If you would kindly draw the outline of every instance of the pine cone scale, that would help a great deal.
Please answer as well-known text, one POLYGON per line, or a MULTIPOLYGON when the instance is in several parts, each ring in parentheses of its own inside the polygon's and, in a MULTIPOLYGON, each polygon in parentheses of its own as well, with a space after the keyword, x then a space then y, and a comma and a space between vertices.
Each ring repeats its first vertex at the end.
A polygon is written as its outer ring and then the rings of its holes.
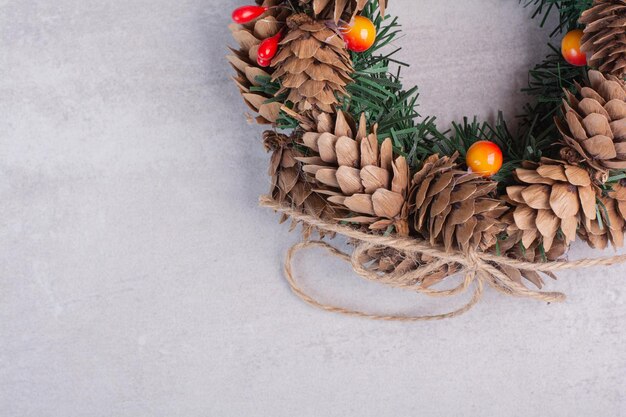
POLYGON ((562 219, 575 216, 579 213, 580 206, 577 187, 571 184, 567 184, 557 183, 552 186, 552 190, 550 194, 550 209, 554 212, 556 216, 562 219))

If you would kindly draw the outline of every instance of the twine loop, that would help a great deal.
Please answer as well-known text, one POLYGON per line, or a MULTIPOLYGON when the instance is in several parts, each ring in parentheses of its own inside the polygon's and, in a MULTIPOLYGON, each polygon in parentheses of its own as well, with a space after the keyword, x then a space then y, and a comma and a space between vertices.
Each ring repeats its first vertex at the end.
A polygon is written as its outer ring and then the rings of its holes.
POLYGON ((626 254, 603 258, 537 263, 521 261, 477 251, 447 253, 443 248, 435 247, 422 240, 400 237, 375 235, 362 232, 343 225, 327 222, 280 204, 266 195, 260 199, 260 205, 288 215, 294 220, 316 228, 324 232, 340 234, 352 239, 355 248, 350 255, 321 240, 300 242, 289 249, 284 266, 286 278, 293 292, 304 301, 313 306, 327 311, 377 320, 398 321, 431 321, 456 317, 468 311, 481 300, 485 286, 489 286, 499 292, 508 296, 528 298, 549 303, 565 301, 564 293, 532 290, 510 278, 505 270, 532 271, 550 273, 562 270, 573 269, 603 265, 607 266, 626 262, 626 254), (367 280, 433 297, 452 297, 461 295, 473 288, 470 300, 463 306, 447 313, 432 315, 386 315, 374 314, 352 309, 334 306, 319 301, 305 292, 296 281, 293 271, 293 257, 300 251, 315 247, 322 248, 351 265, 356 274, 367 280), (374 249, 394 249, 415 264, 412 268, 396 270, 383 274, 371 265, 371 258, 368 254, 374 249), (462 275, 463 279, 460 284, 450 289, 433 289, 423 285, 423 279, 447 267, 446 278, 455 275, 462 275), (423 256, 432 259, 425 263, 419 263, 423 256))

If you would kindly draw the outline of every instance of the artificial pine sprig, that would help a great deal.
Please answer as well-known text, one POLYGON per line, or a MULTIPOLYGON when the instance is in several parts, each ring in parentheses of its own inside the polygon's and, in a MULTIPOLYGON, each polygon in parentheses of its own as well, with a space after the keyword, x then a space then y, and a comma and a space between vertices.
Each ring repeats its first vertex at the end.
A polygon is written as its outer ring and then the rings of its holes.
POLYGON ((590 8, 594 0, 519 0, 520 3, 524 3, 524 7, 533 7, 534 11, 532 17, 533 19, 537 17, 543 17, 540 24, 542 28, 546 23, 548 18, 553 11, 558 11, 559 15, 559 24, 550 35, 553 36, 573 29, 579 27, 578 21, 582 12, 590 8))

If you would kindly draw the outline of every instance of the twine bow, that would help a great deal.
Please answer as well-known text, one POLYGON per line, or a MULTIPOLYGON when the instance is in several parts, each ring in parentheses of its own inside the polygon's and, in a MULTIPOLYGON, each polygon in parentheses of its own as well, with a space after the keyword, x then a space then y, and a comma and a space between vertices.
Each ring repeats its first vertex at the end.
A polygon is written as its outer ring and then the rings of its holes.
POLYGON ((485 284, 508 296, 528 298, 546 302, 562 302, 566 298, 563 293, 532 290, 513 280, 496 266, 548 273, 564 270, 600 266, 609 266, 626 262, 626 255, 570 261, 560 261, 541 263, 526 262, 498 256, 488 253, 474 251, 467 253, 456 252, 450 253, 441 248, 431 246, 428 242, 409 238, 375 235, 362 232, 340 224, 329 223, 280 204, 267 195, 260 198, 260 205, 288 215, 296 221, 301 222, 328 233, 337 233, 350 238, 355 242, 355 248, 351 254, 343 252, 324 241, 306 241, 296 244, 288 251, 284 266, 286 278, 293 292, 305 302, 315 307, 331 312, 377 320, 396 321, 425 321, 440 320, 459 316, 468 311, 481 300, 485 284), (357 274, 363 278, 372 281, 434 297, 450 297, 463 294, 473 287, 473 293, 470 300, 463 306, 448 313, 433 315, 410 316, 402 315, 381 315, 329 305, 317 300, 306 293, 297 283, 293 270, 293 259, 297 252, 314 247, 324 248, 332 254, 349 263, 357 274), (367 265, 367 254, 371 249, 380 248, 391 248, 411 257, 428 256, 435 260, 405 272, 399 270, 384 275, 367 265), (464 274, 464 279, 458 286, 447 290, 438 290, 426 288, 421 285, 423 279, 446 265, 454 265, 453 272, 449 275, 464 274))

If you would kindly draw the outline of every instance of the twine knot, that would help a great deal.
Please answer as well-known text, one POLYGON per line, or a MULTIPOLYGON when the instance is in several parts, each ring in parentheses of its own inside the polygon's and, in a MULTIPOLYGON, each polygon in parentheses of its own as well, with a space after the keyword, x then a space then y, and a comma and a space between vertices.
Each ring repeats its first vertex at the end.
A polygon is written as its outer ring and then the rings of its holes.
POLYGON ((474 272, 478 272, 483 269, 484 263, 479 254, 476 250, 472 249, 466 252, 465 254, 467 262, 465 265, 468 271, 474 272))

